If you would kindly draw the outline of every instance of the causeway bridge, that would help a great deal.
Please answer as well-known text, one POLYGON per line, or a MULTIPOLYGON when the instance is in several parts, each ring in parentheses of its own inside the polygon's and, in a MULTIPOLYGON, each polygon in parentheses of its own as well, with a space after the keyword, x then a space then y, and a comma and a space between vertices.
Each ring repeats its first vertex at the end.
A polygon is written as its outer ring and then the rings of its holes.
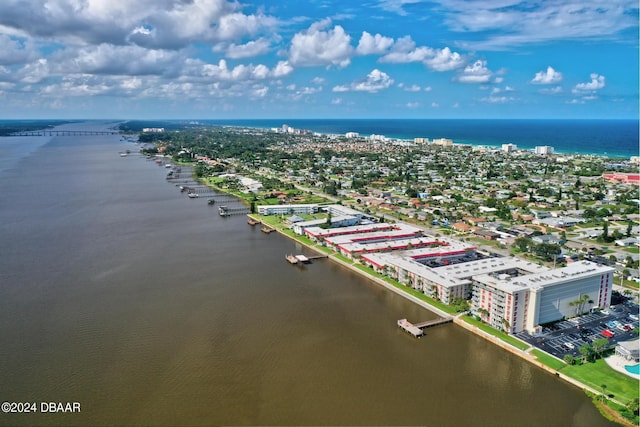
POLYGON ((117 131, 101 131, 79 130, 37 130, 33 131, 21 131, 11 134, 11 136, 76 136, 86 136, 109 135, 116 135, 120 133, 117 131))

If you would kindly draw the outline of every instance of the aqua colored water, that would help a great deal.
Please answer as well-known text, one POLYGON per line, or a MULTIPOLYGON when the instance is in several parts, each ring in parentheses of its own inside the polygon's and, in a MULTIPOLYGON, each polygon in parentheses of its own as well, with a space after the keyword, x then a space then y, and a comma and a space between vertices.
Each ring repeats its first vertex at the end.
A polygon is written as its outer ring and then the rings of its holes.
POLYGON ((640 375, 640 364, 636 364, 634 365, 625 365, 625 370, 631 373, 636 375, 640 375))

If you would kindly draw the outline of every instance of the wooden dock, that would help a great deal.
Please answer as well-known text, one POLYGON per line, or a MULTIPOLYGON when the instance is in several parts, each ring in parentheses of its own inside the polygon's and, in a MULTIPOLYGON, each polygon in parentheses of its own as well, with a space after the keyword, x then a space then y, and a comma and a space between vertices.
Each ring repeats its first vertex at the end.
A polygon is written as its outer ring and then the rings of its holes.
POLYGON ((410 334, 417 338, 419 338, 425 334, 422 330, 411 323, 406 319, 401 319, 397 321, 398 327, 399 327, 410 334))
POLYGON ((302 254, 294 255, 290 254, 292 255, 286 255, 285 257, 288 262, 292 264, 307 264, 311 263, 312 260, 324 258, 328 258, 328 255, 306 256, 302 254))
POLYGON ((397 321, 398 327, 399 327, 415 337, 418 338, 422 337, 424 334, 424 329, 444 324, 453 322, 453 317, 442 317, 437 319, 427 321, 414 324, 410 322, 406 319, 401 319, 397 321))
POLYGON ((453 322, 453 318, 449 317, 442 317, 440 318, 428 321, 417 323, 413 325, 421 329, 424 329, 444 324, 453 322))

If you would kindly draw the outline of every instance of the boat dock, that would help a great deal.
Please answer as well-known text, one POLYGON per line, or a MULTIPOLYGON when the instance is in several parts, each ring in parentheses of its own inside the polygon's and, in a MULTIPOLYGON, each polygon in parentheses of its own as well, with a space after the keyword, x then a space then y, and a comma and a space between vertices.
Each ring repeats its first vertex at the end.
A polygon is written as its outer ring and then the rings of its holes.
POLYGON ((418 338, 422 337, 424 334, 424 329, 444 324, 453 322, 453 317, 441 317, 441 318, 413 324, 406 319, 401 319, 397 321, 398 327, 399 327, 415 337, 418 338))
POLYGON ((411 323, 406 319, 401 319, 397 321, 397 323, 399 327, 407 332, 417 338, 419 338, 425 334, 422 330, 411 323))
POLYGON ((311 263, 312 260, 324 258, 328 258, 328 255, 306 256, 302 254, 297 255, 293 255, 289 254, 291 255, 286 255, 285 258, 289 263, 294 264, 306 264, 311 263))

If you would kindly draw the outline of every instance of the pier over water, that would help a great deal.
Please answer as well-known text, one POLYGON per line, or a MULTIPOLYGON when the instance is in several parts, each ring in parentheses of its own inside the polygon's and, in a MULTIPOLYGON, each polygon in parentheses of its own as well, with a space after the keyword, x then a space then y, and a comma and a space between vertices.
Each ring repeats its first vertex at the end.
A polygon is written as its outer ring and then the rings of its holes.
POLYGON ((415 337, 419 338, 424 335, 424 329, 448 323, 452 323, 453 319, 452 317, 441 317, 441 318, 413 324, 406 319, 399 319, 397 322, 398 326, 415 337))

